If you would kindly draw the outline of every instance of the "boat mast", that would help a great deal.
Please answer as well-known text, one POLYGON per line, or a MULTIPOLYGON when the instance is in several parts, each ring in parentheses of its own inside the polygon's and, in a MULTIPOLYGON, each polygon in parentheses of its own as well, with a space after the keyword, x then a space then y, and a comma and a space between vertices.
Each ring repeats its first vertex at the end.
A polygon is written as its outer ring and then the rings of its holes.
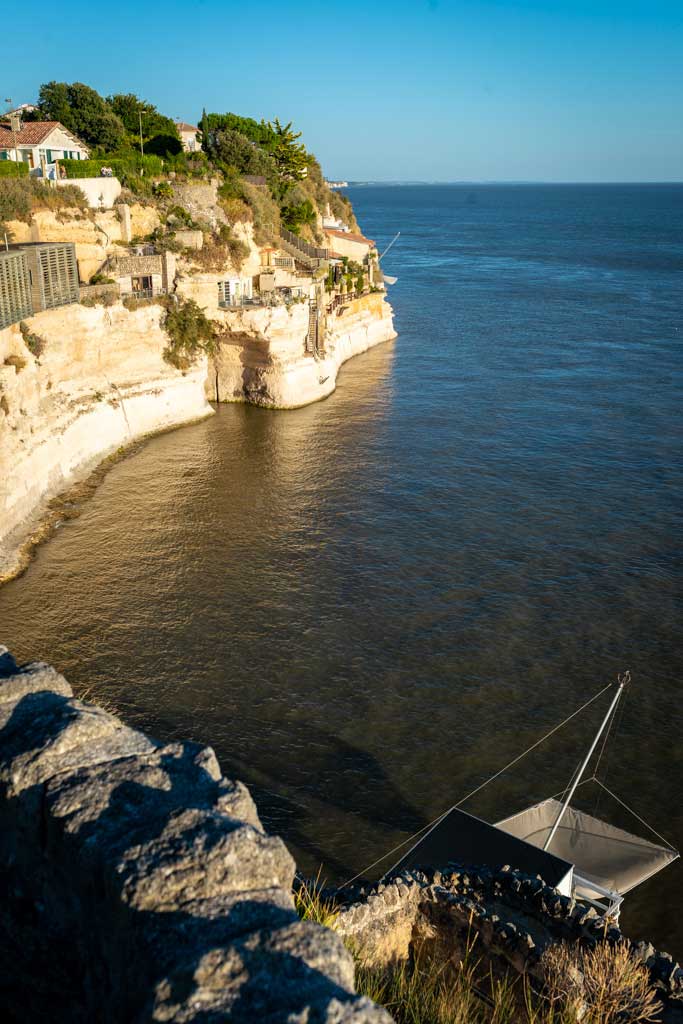
POLYGON ((548 849, 552 841, 577 787, 586 769, 599 740, 616 707, 625 686, 630 680, 630 672, 627 671, 623 676, 619 676, 619 686, 616 694, 610 705, 606 715, 599 728, 567 796, 561 808, 543 848, 544 852, 548 849))
POLYGON ((386 248, 378 258, 378 263, 380 263, 382 259, 400 236, 401 232, 399 230, 386 248))

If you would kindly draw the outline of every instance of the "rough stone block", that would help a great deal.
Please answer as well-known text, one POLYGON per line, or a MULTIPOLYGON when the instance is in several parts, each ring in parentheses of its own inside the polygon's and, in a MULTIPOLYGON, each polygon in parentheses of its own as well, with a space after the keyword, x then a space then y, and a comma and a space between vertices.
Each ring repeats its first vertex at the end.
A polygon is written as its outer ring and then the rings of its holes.
MULTIPOLYGON (((39 662, 34 662, 18 668, 6 648, 0 647, 0 704, 5 705, 15 703, 28 694, 46 691, 69 697, 73 697, 73 691, 62 675, 49 665, 39 662)), ((6 717, 11 713, 9 708, 3 710, 6 717)))
POLYGON ((171 815, 160 834, 149 842, 131 846, 121 858, 116 870, 123 900, 130 908, 169 912, 190 900, 228 894, 245 889, 281 887, 291 890, 295 869, 294 862, 282 841, 276 837, 268 837, 251 825, 239 822, 217 812, 191 809, 171 815))
POLYGON ((13 705, 0 705, 0 797, 10 798, 67 770, 153 749, 154 744, 141 733, 126 727, 118 720, 102 710, 56 693, 29 692, 13 705))

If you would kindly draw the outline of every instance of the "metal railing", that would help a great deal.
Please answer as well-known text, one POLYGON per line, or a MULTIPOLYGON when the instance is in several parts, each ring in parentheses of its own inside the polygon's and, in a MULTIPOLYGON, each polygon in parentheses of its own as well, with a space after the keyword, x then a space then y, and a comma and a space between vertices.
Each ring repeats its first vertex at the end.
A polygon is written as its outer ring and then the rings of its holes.
POLYGON ((362 292, 358 292, 339 294, 335 295, 331 302, 327 304, 326 308, 327 314, 331 313, 336 309, 344 305, 348 305, 353 301, 364 297, 370 294, 370 288, 365 288, 362 292))
POLYGON ((329 249, 313 246, 290 231, 285 228, 281 228, 280 233, 282 239, 298 249, 298 250, 312 259, 325 260, 329 259, 329 249))
POLYGON ((140 288, 132 291, 121 297, 125 298, 140 299, 153 298, 167 294, 166 290, 162 288, 140 288))
POLYGON ((264 295, 255 295, 250 297, 244 296, 236 296, 229 299, 219 298, 218 303, 219 308, 226 309, 230 309, 256 307, 276 304, 273 302, 268 301, 264 295))

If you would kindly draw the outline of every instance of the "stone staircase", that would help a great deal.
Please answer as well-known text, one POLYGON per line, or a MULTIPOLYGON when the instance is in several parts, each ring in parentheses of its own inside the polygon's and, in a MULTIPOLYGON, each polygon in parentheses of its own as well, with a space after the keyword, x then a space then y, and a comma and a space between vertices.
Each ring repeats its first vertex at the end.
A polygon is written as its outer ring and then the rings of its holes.
POLYGON ((280 233, 280 245, 282 249, 292 255, 296 261, 310 270, 318 269, 323 262, 329 259, 329 250, 311 245, 283 227, 280 233))

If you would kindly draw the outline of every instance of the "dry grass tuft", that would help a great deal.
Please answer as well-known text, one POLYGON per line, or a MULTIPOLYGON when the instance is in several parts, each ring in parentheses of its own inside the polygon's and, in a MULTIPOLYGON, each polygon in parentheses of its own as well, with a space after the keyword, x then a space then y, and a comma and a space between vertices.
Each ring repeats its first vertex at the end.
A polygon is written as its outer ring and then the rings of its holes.
POLYGON ((541 964, 545 977, 545 992, 551 1005, 562 1011, 566 1020, 580 1021, 584 1024, 645 1024, 659 1019, 659 1003, 646 966, 635 957, 626 940, 615 944, 601 943, 592 948, 563 944, 550 947, 543 955, 541 964))

